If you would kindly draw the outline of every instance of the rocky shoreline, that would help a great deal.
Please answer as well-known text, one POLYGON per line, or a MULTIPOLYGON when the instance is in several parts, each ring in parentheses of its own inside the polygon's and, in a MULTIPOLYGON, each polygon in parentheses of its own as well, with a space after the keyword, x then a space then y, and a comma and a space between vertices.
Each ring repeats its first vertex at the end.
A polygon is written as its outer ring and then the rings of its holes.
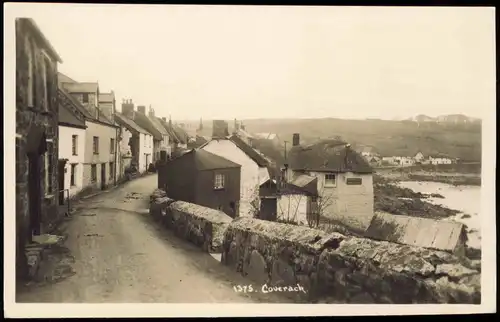
POLYGON ((391 180, 375 175, 374 180, 375 211, 381 211, 397 215, 401 215, 421 217, 436 219, 441 219, 450 217, 459 213, 458 210, 451 209, 438 205, 433 204, 423 200, 431 197, 436 198, 443 198, 443 196, 438 194, 424 194, 419 192, 415 192, 411 189, 398 187, 393 180, 391 180))

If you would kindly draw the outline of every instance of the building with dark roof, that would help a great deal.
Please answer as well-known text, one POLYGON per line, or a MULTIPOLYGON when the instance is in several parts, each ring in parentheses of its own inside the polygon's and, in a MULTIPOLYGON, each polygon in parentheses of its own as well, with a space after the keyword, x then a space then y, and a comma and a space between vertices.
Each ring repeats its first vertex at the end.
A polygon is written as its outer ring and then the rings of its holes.
POLYGON ((127 168, 133 165, 138 172, 142 173, 146 172, 151 161, 153 152, 153 143, 154 145, 152 134, 138 125, 135 121, 123 115, 122 113, 116 112, 115 117, 115 121, 121 128, 121 138, 119 144, 119 150, 122 160, 122 167, 121 171, 124 173, 127 168))
POLYGON ((167 192, 168 197, 176 200, 180 200, 223 211, 225 213, 234 218, 238 215, 238 210, 240 198, 241 165, 209 152, 201 149, 192 149, 192 150, 163 164, 158 166, 158 186, 167 192))
POLYGON ((294 134, 293 145, 288 154, 285 175, 285 181, 291 182, 305 175, 317 178, 317 184, 318 198, 314 198, 316 204, 313 208, 317 210, 317 216, 345 226, 356 232, 364 232, 369 226, 374 214, 373 170, 367 161, 360 154, 353 150, 349 144, 340 140, 333 139, 321 140, 311 145, 300 145, 300 134, 294 134))
POLYGON ((259 210, 259 186, 270 178, 269 167, 269 161, 261 154, 235 135, 225 135, 229 133, 227 122, 217 120, 214 121, 212 139, 208 142, 199 148, 220 156, 241 165, 241 190, 239 216, 249 216, 253 217, 259 210))

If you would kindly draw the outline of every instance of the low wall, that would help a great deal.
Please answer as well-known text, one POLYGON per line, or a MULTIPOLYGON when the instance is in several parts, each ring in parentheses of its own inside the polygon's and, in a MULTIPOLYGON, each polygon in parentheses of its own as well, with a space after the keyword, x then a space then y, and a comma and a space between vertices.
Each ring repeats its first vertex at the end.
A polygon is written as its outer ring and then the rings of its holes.
POLYGON ((349 237, 336 233, 329 233, 301 226, 289 225, 249 218, 237 218, 228 227, 225 234, 222 253, 222 263, 233 268, 255 281, 254 289, 261 290, 261 288, 294 286, 284 293, 295 298, 310 301, 327 298, 328 302, 339 303, 392 303, 399 304, 422 303, 480 303, 480 272, 460 265, 460 259, 448 253, 386 242, 381 242, 363 238, 349 237))
POLYGON ((178 236, 198 246, 204 251, 214 253, 220 253, 222 250, 222 245, 224 233, 232 219, 232 218, 220 211, 205 207, 181 201, 175 201, 167 197, 165 192, 158 189, 151 195, 150 204, 150 214, 162 224, 166 228, 171 230, 178 236))

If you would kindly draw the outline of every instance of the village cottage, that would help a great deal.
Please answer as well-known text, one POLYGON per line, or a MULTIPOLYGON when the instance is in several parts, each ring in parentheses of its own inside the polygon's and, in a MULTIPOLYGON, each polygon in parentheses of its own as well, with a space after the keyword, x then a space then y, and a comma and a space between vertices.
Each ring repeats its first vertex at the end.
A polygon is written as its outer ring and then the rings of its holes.
POLYGON ((238 212, 238 206, 240 198, 240 176, 241 166, 224 158, 203 150, 197 149, 192 150, 159 166, 158 173, 158 187, 165 190, 170 198, 184 201, 219 210, 234 218, 238 212))
MULTIPOLYGON (((286 170, 286 179, 289 183, 304 175, 317 178, 317 184, 318 198, 313 201, 320 217, 343 225, 355 231, 365 231, 372 219, 374 211, 374 197, 372 169, 364 158, 359 154, 351 149, 349 144, 338 140, 323 140, 308 146, 300 145, 300 134, 294 134, 292 147, 289 153, 288 159, 289 165, 286 170)), ((307 182, 307 177, 303 180, 307 182)))
POLYGON ((158 121, 163 127, 168 134, 169 138, 169 147, 170 145, 171 156, 177 153, 177 151, 181 150, 185 150, 187 148, 187 144, 185 143, 184 138, 179 138, 174 130, 174 126, 172 123, 171 118, 167 121, 166 117, 160 117, 162 118, 157 118, 158 121))
POLYGON ((116 185, 119 167, 117 167, 118 159, 118 154, 117 152, 119 139, 119 128, 114 121, 113 111, 107 106, 99 107, 99 83, 68 81, 69 77, 65 76, 64 82, 60 82, 62 90, 69 93, 75 99, 74 101, 80 111, 84 114, 87 128, 86 133, 83 172, 83 186, 85 191, 89 192, 97 190, 103 190, 112 185, 116 185))
MULTIPOLYGON (((131 156, 131 162, 136 168, 139 173, 143 173, 147 171, 149 165, 152 161, 153 149, 153 135, 149 132, 137 124, 134 120, 136 119, 135 114, 138 112, 134 110, 134 104, 132 100, 128 99, 123 101, 122 106, 122 113, 116 113, 116 122, 120 125, 122 134, 120 145, 121 152, 124 157, 124 163, 128 163, 125 160, 127 156, 131 156)), ((123 172, 126 168, 124 164, 123 172)))
POLYGON ((270 162, 259 153, 235 135, 229 136, 227 122, 215 120, 213 126, 212 140, 199 148, 220 156, 241 165, 241 180, 239 216, 248 216, 253 217, 258 213, 260 208, 259 191, 259 186, 270 178, 268 167, 270 162))
POLYGON ((137 106, 137 110, 133 115, 133 121, 151 134, 153 139, 152 146, 152 154, 150 159, 148 159, 148 165, 153 164, 160 159, 160 154, 161 150, 166 151, 168 144, 168 137, 163 127, 157 128, 158 124, 153 124, 152 119, 154 116, 154 111, 149 111, 153 117, 151 119, 146 113, 146 107, 141 105, 137 106))
POLYGON ((59 106, 59 158, 62 162, 59 175, 62 176, 59 189, 64 191, 65 197, 73 197, 83 189, 83 169, 85 150, 86 131, 85 118, 84 114, 78 111, 78 102, 74 101, 70 94, 61 89, 58 90, 59 106))
POLYGON ((58 125, 57 64, 63 62, 59 56, 32 19, 28 18, 19 18, 15 21, 16 51, 16 191, 16 278, 24 278, 27 273, 27 261, 24 250, 25 246, 33 240, 33 236, 41 235, 49 229, 56 223, 60 216, 58 212, 58 197, 59 192, 58 177, 58 154, 59 140, 58 125))

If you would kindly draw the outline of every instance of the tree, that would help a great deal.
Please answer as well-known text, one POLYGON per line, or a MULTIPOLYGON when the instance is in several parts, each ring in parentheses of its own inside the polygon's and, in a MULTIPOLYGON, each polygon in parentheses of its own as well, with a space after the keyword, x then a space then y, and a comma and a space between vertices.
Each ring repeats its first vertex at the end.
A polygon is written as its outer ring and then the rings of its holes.
POLYGON ((333 205, 333 197, 329 194, 325 194, 324 188, 320 190, 317 197, 309 197, 313 199, 311 202, 311 211, 307 216, 309 228, 316 228, 320 226, 320 219, 325 218, 326 213, 328 208, 333 205))

